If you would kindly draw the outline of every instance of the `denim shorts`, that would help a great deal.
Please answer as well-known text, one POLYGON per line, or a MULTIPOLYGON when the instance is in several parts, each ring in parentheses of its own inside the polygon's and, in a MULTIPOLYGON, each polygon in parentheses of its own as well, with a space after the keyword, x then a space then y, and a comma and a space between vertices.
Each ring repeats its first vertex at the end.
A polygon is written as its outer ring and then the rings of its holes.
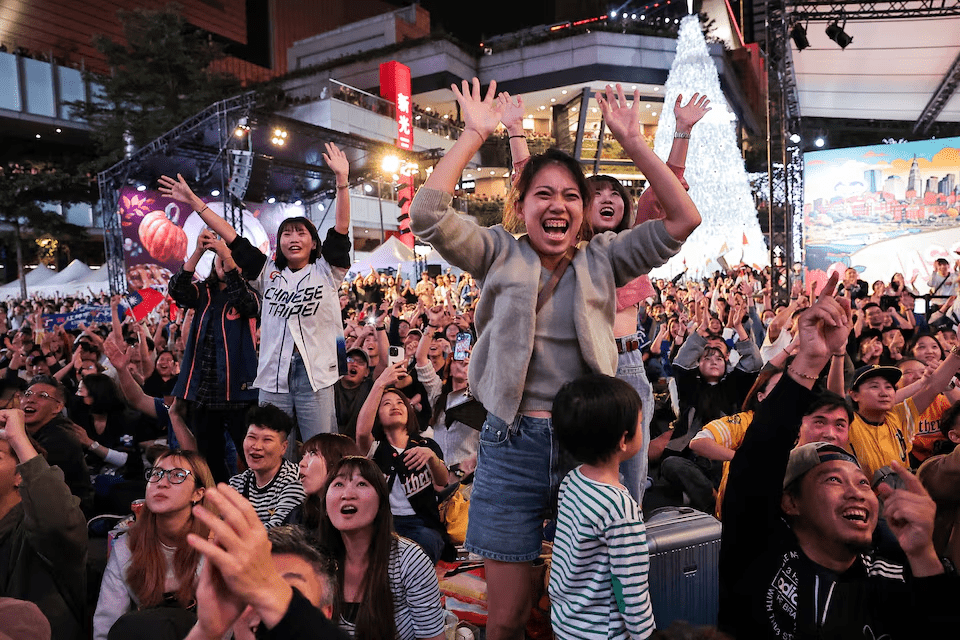
POLYGON ((479 435, 478 464, 472 490, 465 546, 468 550, 488 559, 510 562, 527 562, 538 558, 541 552, 544 520, 555 516, 560 479, 575 465, 570 457, 561 451, 554 437, 551 420, 519 415, 511 425, 489 413, 479 435))

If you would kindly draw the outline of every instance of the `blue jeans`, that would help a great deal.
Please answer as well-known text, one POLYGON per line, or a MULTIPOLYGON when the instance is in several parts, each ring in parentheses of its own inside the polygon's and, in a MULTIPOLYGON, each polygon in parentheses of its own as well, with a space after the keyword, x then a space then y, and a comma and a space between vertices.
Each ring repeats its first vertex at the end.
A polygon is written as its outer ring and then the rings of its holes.
POLYGON ((299 460, 299 453, 297 449, 297 430, 301 442, 305 442, 311 437, 320 433, 335 433, 337 429, 335 401, 332 385, 315 391, 312 388, 301 355, 294 352, 291 362, 288 380, 289 393, 276 393, 259 390, 259 403, 270 403, 285 411, 289 415, 294 418, 297 428, 291 435, 285 457, 293 461, 299 460))
POLYGON ((642 404, 642 432, 637 436, 643 438, 641 449, 634 457, 621 463, 620 468, 623 484, 637 503, 641 505, 646 485, 649 464, 648 457, 650 438, 650 428, 655 406, 652 386, 646 376, 641 350, 636 350, 619 355, 616 377, 629 383, 639 393, 642 404))
POLYGON ((439 531, 428 526, 424 520, 418 515, 411 515, 401 516, 393 515, 394 529, 396 533, 417 543, 436 566, 444 549, 445 543, 443 536, 439 531))
POLYGON ((563 455, 554 436, 551 419, 518 415, 511 425, 489 413, 479 436, 478 461, 470 502, 465 548, 488 559, 509 562, 526 562, 539 558, 543 536, 543 521, 555 514, 559 484, 566 472, 574 467, 568 455, 563 455))

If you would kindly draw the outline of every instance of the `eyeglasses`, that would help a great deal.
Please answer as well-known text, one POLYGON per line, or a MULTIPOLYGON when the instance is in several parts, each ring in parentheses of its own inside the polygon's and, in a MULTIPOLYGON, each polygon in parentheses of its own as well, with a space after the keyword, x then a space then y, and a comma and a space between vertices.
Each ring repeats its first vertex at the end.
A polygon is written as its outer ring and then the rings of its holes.
POLYGON ((43 399, 58 400, 53 396, 46 392, 36 392, 29 389, 23 393, 23 398, 28 398, 38 396, 43 399))
POLYGON ((165 475, 171 484, 182 484, 192 472, 181 468, 165 469, 157 467, 145 469, 144 477, 147 481, 153 483, 157 483, 161 481, 165 475))

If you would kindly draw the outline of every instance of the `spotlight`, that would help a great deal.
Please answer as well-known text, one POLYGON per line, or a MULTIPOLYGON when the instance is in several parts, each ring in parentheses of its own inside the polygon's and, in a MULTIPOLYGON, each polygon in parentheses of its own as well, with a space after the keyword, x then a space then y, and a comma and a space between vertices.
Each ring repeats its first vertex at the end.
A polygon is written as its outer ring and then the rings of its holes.
POLYGON ((853 40, 836 21, 835 21, 826 27, 825 34, 839 45, 844 50, 853 40))
POLYGON ((279 128, 275 128, 273 132, 273 136, 271 139, 272 143, 277 146, 282 146, 285 144, 288 134, 285 130, 279 128))
POLYGON ((276 199, 275 197, 271 197, 267 199, 268 204, 272 204, 276 203, 276 199))
POLYGON ((140 185, 137 185, 136 189, 138 192, 142 192, 146 190, 146 186, 142 184, 138 184, 140 185))
POLYGON ((817 137, 815 141, 815 145, 819 148, 820 148, 824 147, 825 141, 823 137, 817 137))
POLYGON ((300 199, 296 199, 293 204, 297 206, 301 206, 302 204, 302 200, 300 199))
POLYGON ((211 196, 214 197, 219 197, 221 194, 220 190, 216 189, 215 189, 211 191, 211 196))
POLYGON ((800 142, 801 140, 801 136, 795 133, 794 133, 789 138, 792 143, 796 144, 800 142))
POLYGON ((799 23, 795 23, 790 32, 790 34, 799 52, 809 47, 810 45, 805 27, 799 23))
POLYGON ((381 167, 385 173, 396 173, 400 167, 400 158, 394 155, 387 155, 382 160, 381 167))

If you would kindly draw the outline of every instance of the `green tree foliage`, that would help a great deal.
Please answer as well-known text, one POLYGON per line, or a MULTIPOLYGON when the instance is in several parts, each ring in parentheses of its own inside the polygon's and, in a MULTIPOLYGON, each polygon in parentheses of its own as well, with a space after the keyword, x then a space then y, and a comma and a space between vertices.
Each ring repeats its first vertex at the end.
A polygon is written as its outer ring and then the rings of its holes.
POLYGON ((11 226, 13 231, 11 240, 16 246, 19 276, 23 277, 24 251, 25 242, 35 246, 33 241, 23 239, 24 232, 29 232, 33 235, 53 235, 61 241, 80 238, 87 232, 81 227, 68 223, 63 215, 49 209, 49 205, 95 201, 95 184, 87 174, 61 163, 41 162, 11 162, 0 165, 0 221, 11 226))
POLYGON ((108 77, 91 76, 90 80, 102 87, 96 101, 72 104, 76 114, 86 118, 92 127, 101 158, 100 168, 108 167, 123 158, 124 132, 130 132, 135 146, 142 146, 171 129, 187 118, 216 102, 239 92, 241 84, 234 76, 211 69, 212 63, 224 57, 223 47, 207 33, 185 22, 179 12, 179 5, 172 4, 161 10, 136 9, 118 12, 126 42, 120 43, 98 35, 93 43, 106 57, 113 71, 108 77))

